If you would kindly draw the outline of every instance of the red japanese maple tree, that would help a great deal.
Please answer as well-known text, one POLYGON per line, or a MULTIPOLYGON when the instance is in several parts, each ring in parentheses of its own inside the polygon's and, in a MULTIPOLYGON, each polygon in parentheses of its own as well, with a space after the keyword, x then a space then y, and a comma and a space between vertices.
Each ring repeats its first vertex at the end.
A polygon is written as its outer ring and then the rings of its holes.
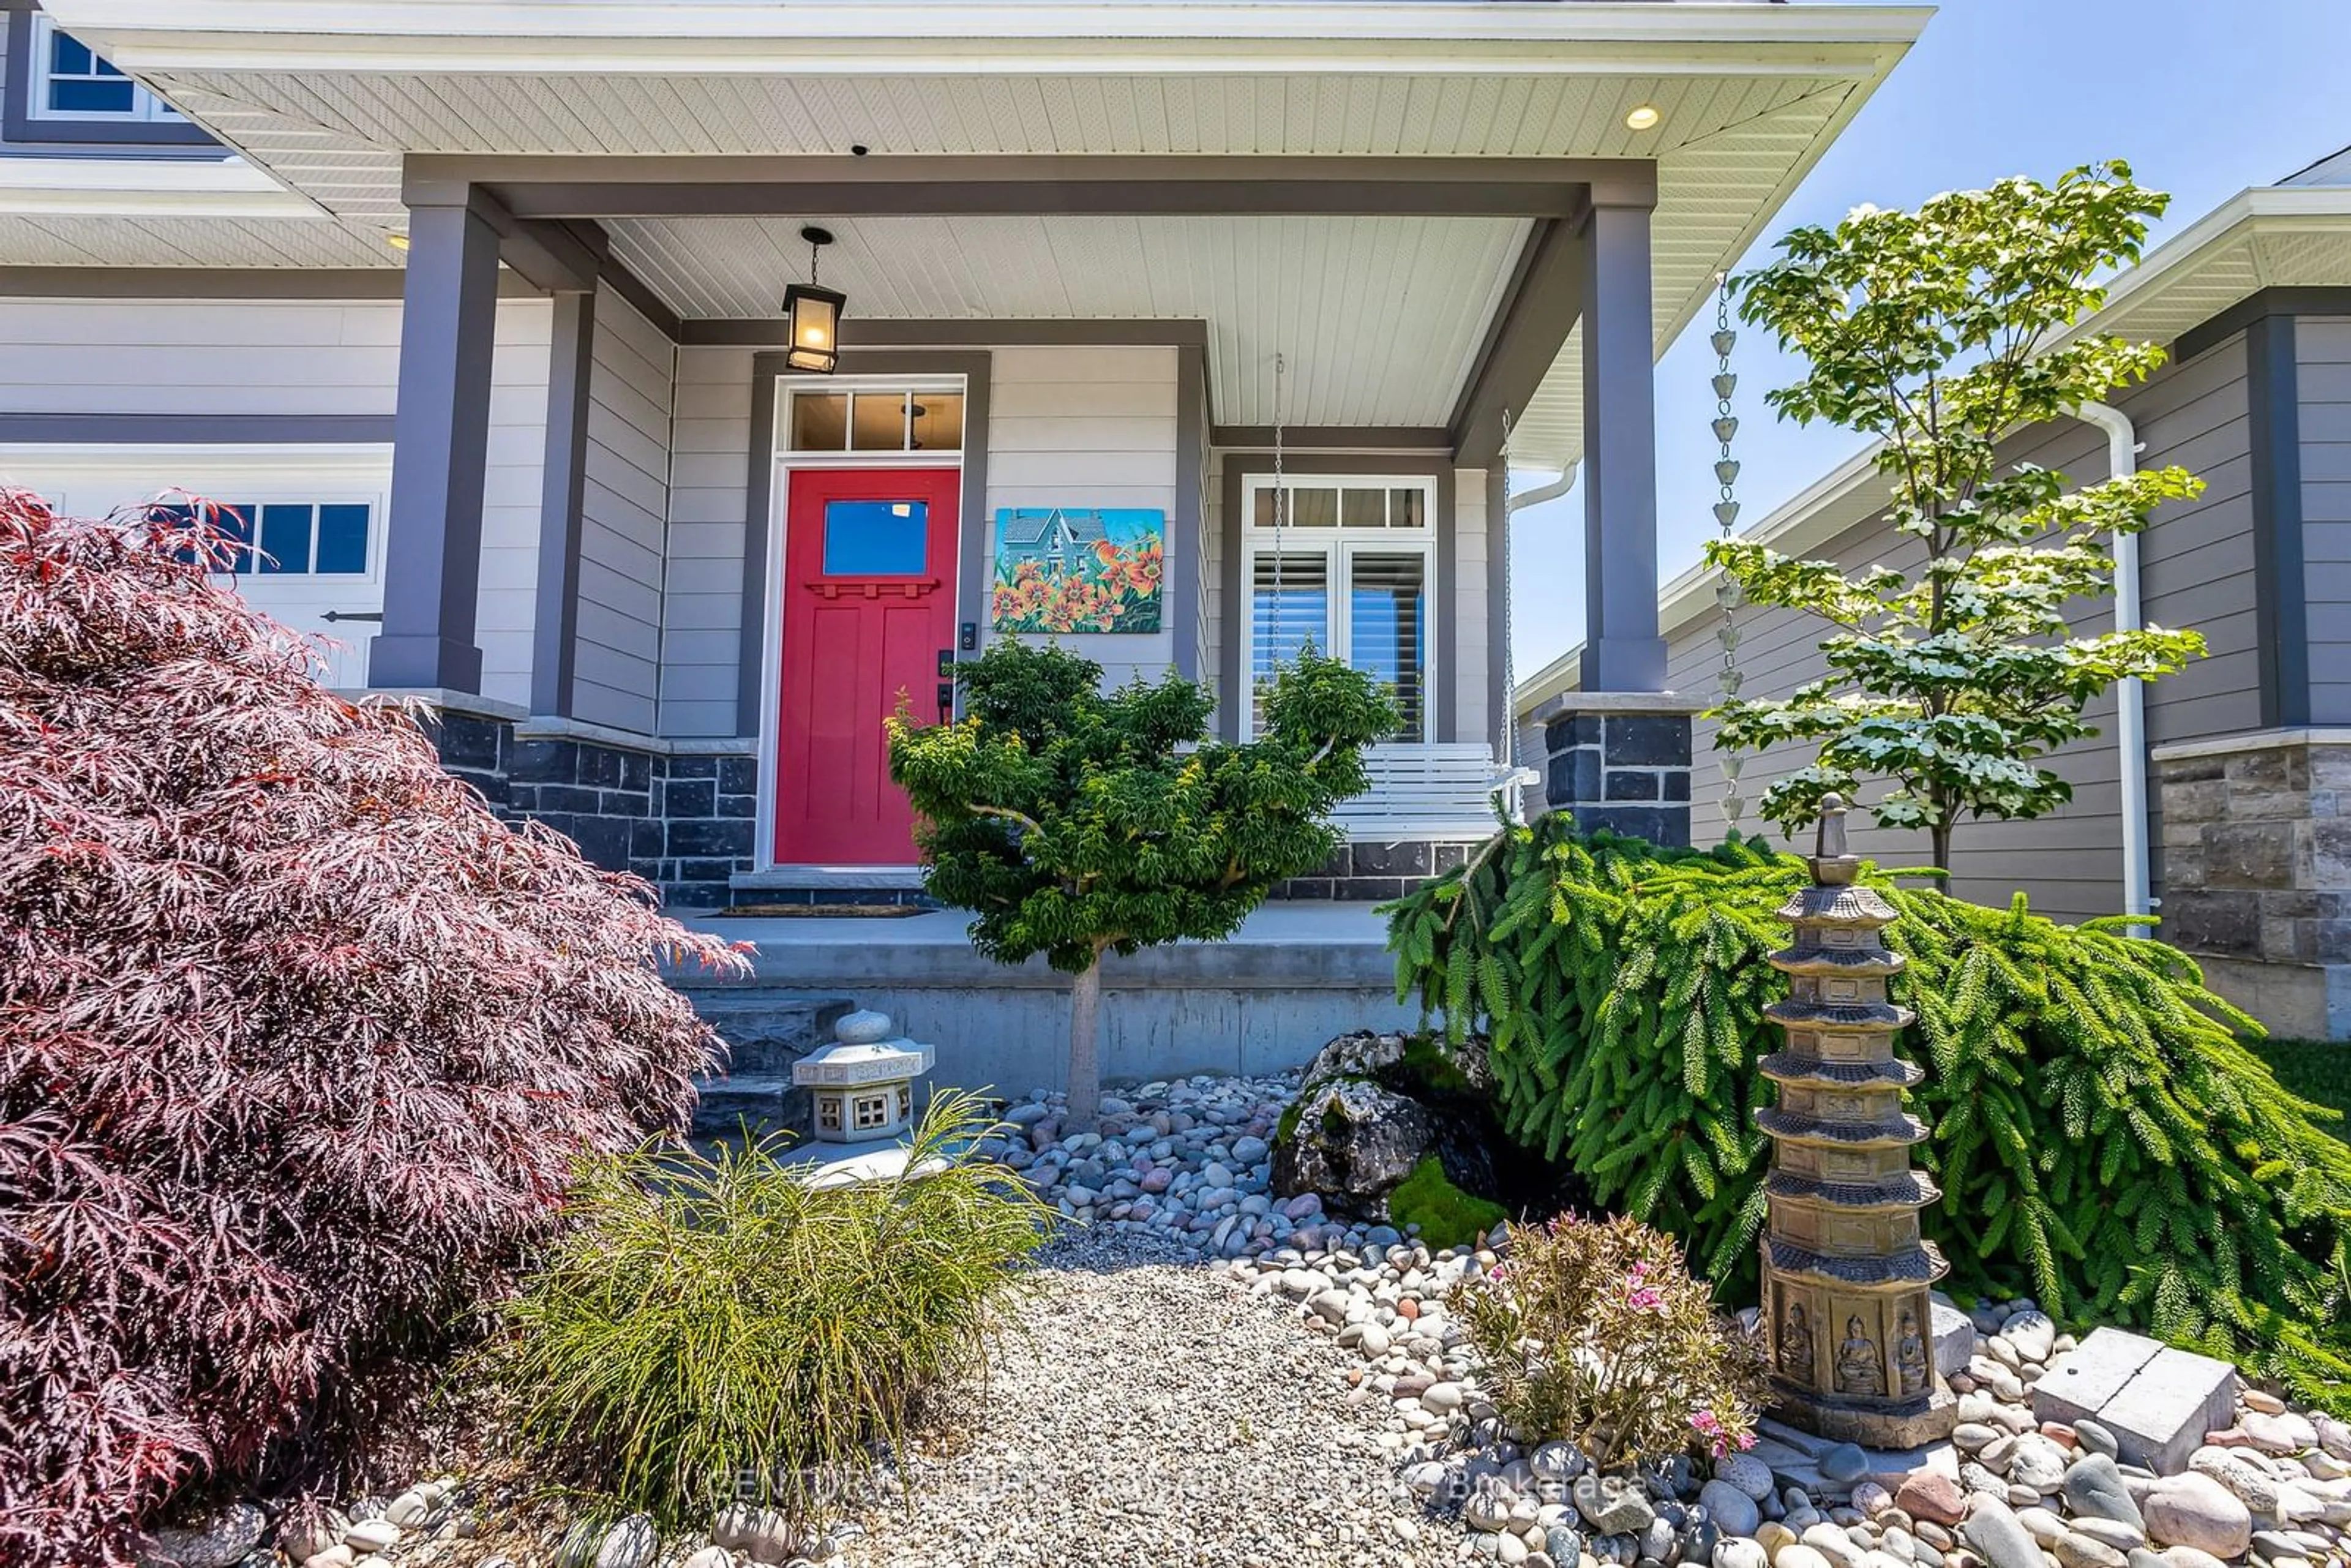
POLYGON ((656 969, 657 956, 729 966, 732 951, 661 918, 643 884, 597 871, 555 833, 509 827, 438 766, 434 747, 405 712, 351 704, 319 685, 304 643, 205 577, 225 543, 201 505, 98 522, 60 518, 31 493, 0 490, 0 1561, 26 1564, 129 1563, 155 1512, 191 1481, 232 1484, 290 1457, 328 1455, 415 1376, 453 1321, 552 1227, 576 1157, 681 1124, 713 1039, 656 969))

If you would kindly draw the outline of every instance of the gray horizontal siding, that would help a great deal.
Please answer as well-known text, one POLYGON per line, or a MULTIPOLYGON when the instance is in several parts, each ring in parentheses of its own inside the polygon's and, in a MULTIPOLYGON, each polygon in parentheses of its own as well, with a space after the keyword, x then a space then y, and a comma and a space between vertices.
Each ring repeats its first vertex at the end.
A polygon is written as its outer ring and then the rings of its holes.
POLYGON ((573 713, 580 719, 651 735, 657 728, 676 350, 663 332, 608 286, 596 300, 582 494, 578 616, 575 634, 573 713))
MULTIPOLYGON (((2210 656, 2147 688, 2147 733, 2151 746, 2255 727, 2259 712, 2244 345, 2235 337, 2114 400, 2137 423, 2143 465, 2184 465, 2208 481, 2201 498, 2162 509, 2142 538, 2142 611, 2151 623, 2192 627, 2205 634, 2210 656)), ((2021 889, 2037 911, 2068 921, 2117 913, 2121 906, 2120 762, 2112 737, 2116 699, 2107 693, 2086 710, 2100 735, 2054 752, 2049 763, 2074 787, 2072 801, 2034 821, 1962 821, 1955 834, 1951 891, 1980 902, 2004 903, 2021 889)), ((1823 623, 1792 612, 1744 610, 1739 661, 1747 697, 1782 697, 1825 673, 1818 647, 1823 623)), ((2081 486, 2106 477, 2105 437, 2093 427, 2067 423, 2026 433, 2002 447, 2005 460, 2054 467, 2081 486)), ((1668 686, 1698 697, 1719 699, 1718 622, 1709 614, 1677 631, 1669 641, 1668 686)), ((1877 562, 1913 572, 1924 560, 1924 546, 1872 519, 1811 554, 1856 568, 1877 562)), ((1693 836, 1702 843, 1719 839, 1726 827, 1714 722, 1698 721, 1693 836)), ((1812 759, 1808 747, 1781 747, 1743 758, 1744 831, 1764 829, 1754 809, 1767 786, 1812 759)), ((1925 834, 1857 827, 1856 850, 1890 865, 1927 865, 1931 856, 1925 834)), ((2085 635, 2112 628, 2110 605, 2084 602, 2071 621, 2085 635)))
POLYGON ((2324 726, 2351 726, 2351 386, 2344 372, 2351 371, 2351 317, 2308 317, 2298 319, 2296 336, 2300 406, 2304 561, 2313 724, 2324 726))

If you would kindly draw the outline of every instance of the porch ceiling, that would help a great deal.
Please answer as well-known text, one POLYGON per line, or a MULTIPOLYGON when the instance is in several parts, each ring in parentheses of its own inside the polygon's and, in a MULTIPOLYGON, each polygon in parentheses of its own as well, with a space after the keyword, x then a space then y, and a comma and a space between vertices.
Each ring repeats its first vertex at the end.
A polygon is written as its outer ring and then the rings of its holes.
MULTIPOLYGON (((401 162, 407 152, 694 156, 726 154, 1153 154, 1656 159, 1655 330, 1662 350, 1905 50, 1928 15, 1922 7, 1739 4, 1262 3, 744 4, 729 0, 621 6, 587 0, 47 0, 57 19, 325 211, 361 229, 402 227, 401 162), (1642 103, 1660 110, 1656 130, 1630 131, 1624 116, 1642 103)), ((1267 423, 1276 347, 1299 365, 1297 421, 1351 423, 1378 406, 1380 423, 1439 423, 1466 376, 1529 225, 1481 219, 849 219, 827 271, 871 314, 1206 316, 1219 421, 1267 423), (1401 305, 1449 334, 1440 354, 1366 324, 1401 305)), ((681 314, 768 314, 805 256, 778 238, 824 214, 778 213, 768 219, 616 220, 620 249, 681 314)), ((1519 419, 1516 457, 1530 468, 1573 462, 1581 439, 1580 365, 1572 343, 1519 419)))
MULTIPOLYGON (((836 234, 822 260, 823 280, 846 290, 855 317, 880 319, 1200 319, 1210 324, 1210 396, 1219 423, 1267 425, 1275 419, 1274 350, 1284 353, 1283 413, 1292 424, 1442 427, 1450 416, 1531 225, 1526 220, 1327 217, 810 217, 836 234)), ((607 220, 616 255, 685 317, 773 317, 786 283, 805 274, 809 253, 797 219, 711 218, 607 220)))

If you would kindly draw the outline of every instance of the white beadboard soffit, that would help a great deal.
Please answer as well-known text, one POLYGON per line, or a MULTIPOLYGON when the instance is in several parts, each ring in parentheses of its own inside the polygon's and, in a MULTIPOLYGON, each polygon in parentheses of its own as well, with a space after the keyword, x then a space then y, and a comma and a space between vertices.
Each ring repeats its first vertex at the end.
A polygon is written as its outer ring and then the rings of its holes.
MULTIPOLYGON (((823 280, 847 291, 857 317, 918 319, 1198 319, 1209 322, 1212 403, 1224 423, 1269 424, 1274 417, 1274 347, 1286 353, 1285 414, 1293 424, 1442 425, 1458 396, 1531 225, 1523 220, 1405 218, 943 217, 827 218, 838 240, 823 256, 823 280)), ((685 316, 772 317, 786 284, 804 274, 808 253, 797 219, 702 218, 608 221, 617 256, 685 316)))

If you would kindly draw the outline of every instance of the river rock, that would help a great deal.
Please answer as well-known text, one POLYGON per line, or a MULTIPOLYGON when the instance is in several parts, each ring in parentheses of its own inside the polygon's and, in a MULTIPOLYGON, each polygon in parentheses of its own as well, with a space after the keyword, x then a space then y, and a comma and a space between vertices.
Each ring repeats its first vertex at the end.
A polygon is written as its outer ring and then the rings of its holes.
POLYGON ((633 1515, 622 1520, 604 1535, 594 1560, 595 1568, 648 1568, 659 1549, 659 1535, 652 1521, 644 1515, 633 1515))
POLYGON ((2187 1546, 2222 1559, 2240 1555, 2249 1548, 2252 1527, 2252 1514, 2243 1501, 2210 1475, 2193 1470, 2157 1480, 2139 1502, 2149 1538, 2166 1546, 2187 1546))
POLYGON ((399 1527, 381 1519, 372 1519, 354 1521, 345 1532, 343 1542, 360 1555, 380 1554, 388 1551, 399 1542, 402 1532, 399 1527))
POLYGON ((2093 1452, 2076 1460, 2065 1473, 2062 1486, 2063 1495, 2074 1514, 2117 1521, 2139 1529, 2144 1522, 2138 1507, 2134 1503, 2115 1459, 2093 1452))
POLYGON ((2158 1555, 2168 1568, 2227 1568, 2221 1560, 2204 1551, 2188 1545, 2173 1545, 2166 1548, 2158 1555))
POLYGON ((260 1508, 249 1503, 235 1503, 202 1521, 183 1526, 165 1526, 155 1531, 149 1541, 146 1557, 151 1562, 172 1564, 173 1568, 228 1568, 255 1549, 266 1527, 268 1519, 260 1508))
POLYGON ((1734 1536, 1750 1536, 1762 1521, 1758 1501, 1738 1487, 1718 1478, 1706 1482, 1700 1490, 1698 1501, 1722 1530, 1734 1536))
POLYGON ((2124 1521, 2096 1517, 2080 1517, 2068 1521, 2071 1529, 2126 1553, 2146 1546, 2148 1541, 2143 1528, 2124 1521))
POLYGON ((2056 1491, 2064 1482, 2068 1470, 2066 1452, 2053 1441, 2036 1433, 2021 1436, 2005 1469, 2007 1479, 2043 1495, 2056 1491))
POLYGON ((1771 1495, 1774 1489, 1771 1470, 1764 1461, 1749 1453, 1732 1453, 1714 1463, 1714 1478, 1735 1488, 1749 1498, 1760 1503, 1771 1495))
POLYGON ((2045 1363, 2053 1353, 2056 1326, 2046 1314, 2034 1310, 2018 1312, 2008 1317, 2002 1324, 2001 1334, 2024 1362, 2045 1363))
POLYGON ((1924 1520, 1946 1526, 1956 1525, 1965 1517, 1966 1498, 1957 1479, 1938 1471, 1920 1469, 1907 1474, 1895 1492, 1895 1506, 1916 1520, 1924 1520))
POLYGON ((2128 1568, 2126 1552, 2081 1532, 2069 1531, 2062 1534, 2050 1549, 2064 1568, 2128 1568))
POLYGON ((1825 1449, 1817 1457, 1816 1464, 1823 1477, 1834 1483, 1847 1486, 1867 1473, 1869 1461, 1865 1453, 1855 1444, 1839 1443, 1825 1449))
POLYGON ((1768 1568, 1770 1561, 1759 1541, 1731 1535, 1718 1542, 1711 1556, 1711 1568, 1768 1568))
POLYGON ((2005 1502, 1987 1496, 1979 1496, 1960 1528, 1961 1538, 1994 1568, 2044 1568, 2039 1543, 2005 1502))
POLYGON ((2074 1422, 2074 1431, 2084 1450, 2111 1458, 2118 1458, 2119 1451, 2118 1441, 2115 1435, 2102 1424, 2087 1418, 2082 1418, 2074 1422))
POLYGON ((1638 1488, 1611 1477, 1603 1477, 1587 1472, 1574 1479, 1571 1492, 1577 1511, 1597 1533, 1604 1535, 1641 1535, 1656 1517, 1655 1509, 1638 1488))

